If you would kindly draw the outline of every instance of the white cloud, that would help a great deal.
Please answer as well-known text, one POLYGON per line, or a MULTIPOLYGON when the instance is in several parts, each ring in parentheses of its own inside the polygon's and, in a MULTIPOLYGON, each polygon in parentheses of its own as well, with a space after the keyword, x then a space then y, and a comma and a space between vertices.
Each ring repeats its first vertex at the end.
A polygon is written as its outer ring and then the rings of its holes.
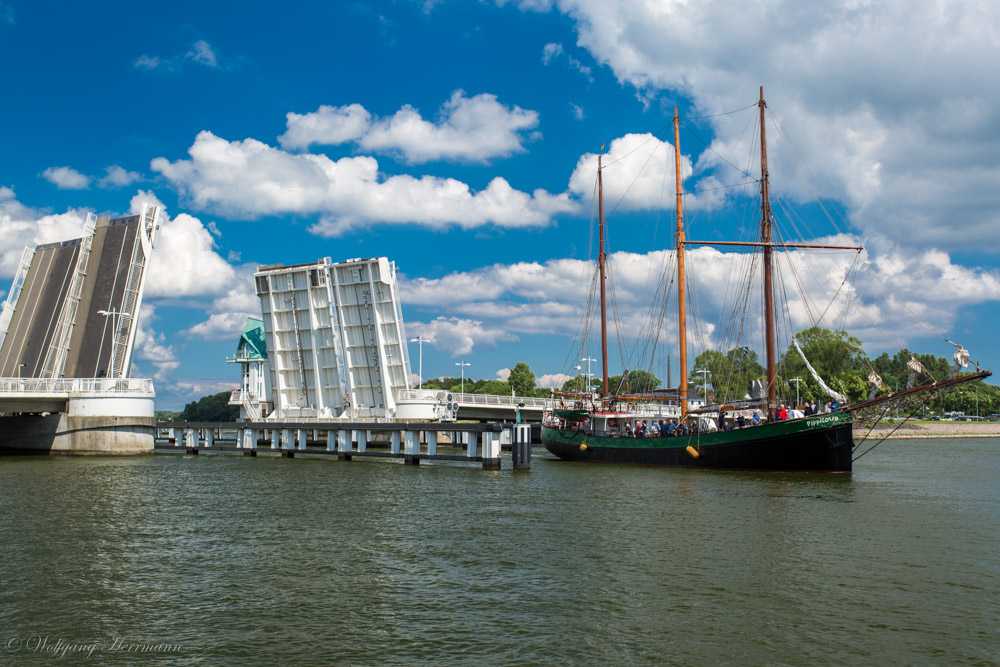
POLYGON ((79 190, 88 188, 90 183, 91 178, 69 167, 62 166, 60 167, 49 167, 42 172, 41 176, 61 189, 79 190))
POLYGON ((233 341, 234 345, 242 332, 247 318, 252 317, 261 318, 260 302, 254 290, 253 276, 257 265, 247 265, 240 267, 228 290, 222 295, 215 299, 208 310, 210 314, 209 319, 193 326, 182 332, 183 336, 210 341, 233 341))
POLYGON ((516 342, 518 337, 501 329, 484 326, 480 321, 450 317, 439 317, 428 323, 415 322, 407 324, 407 329, 417 335, 426 337, 434 341, 434 347, 449 354, 454 358, 471 353, 477 345, 495 347, 498 342, 516 342))
POLYGON ((197 40, 186 53, 166 57, 144 54, 138 57, 132 65, 137 69, 161 69, 165 71, 174 71, 180 69, 186 60, 213 69, 221 69, 217 55, 209 43, 204 40, 197 40))
POLYGON ((538 112, 500 105, 495 95, 483 94, 467 97, 458 89, 442 107, 437 122, 426 121, 415 108, 406 105, 390 117, 377 119, 358 104, 337 107, 321 106, 316 112, 305 114, 287 113, 287 132, 277 139, 285 149, 307 149, 311 144, 334 145, 354 140, 362 150, 397 155, 411 164, 446 159, 455 159, 478 162, 523 151, 524 133, 538 126, 538 112))
POLYGON ((346 157, 336 161, 322 155, 288 153, 253 139, 229 142, 203 130, 189 150, 191 159, 172 162, 164 158, 155 158, 150 165, 189 198, 196 207, 234 217, 254 217, 292 213, 322 215, 321 219, 310 231, 325 236, 337 236, 359 224, 418 224, 438 228, 456 224, 466 229, 491 224, 503 227, 527 227, 547 225, 554 214, 575 210, 576 204, 566 195, 554 195, 540 189, 531 194, 514 190, 503 178, 495 178, 485 189, 474 193, 465 183, 449 178, 380 175, 376 159, 369 157, 346 157))
POLYGON ((496 377, 500 380, 506 382, 509 378, 512 369, 506 368, 502 368, 496 372, 496 377))
POLYGON ((160 66, 161 64, 160 58, 155 56, 149 56, 145 54, 139 56, 134 63, 134 67, 138 69, 154 69, 160 66))
POLYGON ((573 56, 566 53, 563 46, 557 43, 547 43, 543 48, 542 61, 544 65, 548 65, 557 60, 565 58, 570 67, 582 73, 588 80, 593 81, 592 70, 589 66, 584 65, 581 61, 573 56))
POLYGON ((307 150, 311 144, 334 145, 359 140, 369 128, 371 123, 371 114, 358 103, 340 107, 322 106, 315 112, 305 114, 287 113, 286 132, 278 137, 279 144, 285 149, 294 150, 307 150))
MULTIPOLYGON (((648 133, 640 134, 628 134, 612 141, 603 157, 603 182, 606 211, 610 214, 614 209, 629 210, 671 209, 675 203, 675 158, 673 145, 648 133)), ((569 182, 569 190, 582 199, 589 199, 596 190, 598 156, 591 152, 580 157, 569 182)), ((705 190, 705 194, 686 194, 684 201, 685 208, 709 207, 721 201, 721 191, 709 189, 718 182, 709 175, 699 180, 699 188, 705 190)), ((693 172, 690 159, 682 154, 681 163, 682 178, 688 178, 693 172)))
MULTIPOLYGON (((896 349, 933 333, 915 320, 911 311, 946 335, 959 324, 961 313, 990 301, 1000 301, 1000 270, 957 266, 940 250, 912 252, 883 242, 876 255, 864 254, 861 269, 850 273, 854 283, 841 286, 852 265, 854 253, 781 252, 776 259, 776 270, 789 281, 783 331, 778 345, 788 345, 788 334, 817 324, 829 328, 845 328, 876 349, 896 349), (902 303, 880 286, 883 281, 902 303)), ((448 315, 435 321, 440 324, 472 322, 484 332, 505 332, 512 336, 547 334, 579 340, 588 295, 592 285, 593 264, 576 260, 553 260, 543 263, 499 264, 468 272, 456 272, 439 279, 402 278, 400 287, 403 303, 439 307, 448 302, 448 315)), ((756 344, 761 337, 759 318, 761 295, 758 285, 745 290, 720 288, 734 276, 747 275, 753 256, 701 247, 688 250, 688 273, 689 307, 689 339, 694 355, 707 347, 725 348, 756 344), (733 323, 743 323, 739 342, 733 323)), ((672 283, 676 268, 672 252, 658 251, 646 254, 618 252, 609 256, 618 312, 626 345, 659 332, 660 346, 676 345, 675 296, 661 319, 662 286, 672 283)), ((817 240, 831 244, 850 245, 857 241, 847 236, 817 240)), ((597 336, 596 312, 591 314, 590 337, 597 336)), ((431 325, 417 325, 421 334, 432 334, 431 325)), ((458 354, 468 354, 474 346, 462 345, 458 354)))
MULTIPOLYGON (((160 217, 161 227, 151 258, 145 292, 150 297, 212 296, 224 293, 234 285, 237 278, 236 270, 216 252, 215 242, 210 232, 199 219, 184 213, 171 219, 163 209, 160 217)), ((153 193, 141 190, 131 201, 132 213, 136 213, 143 202, 162 205, 153 193)))
POLYGON ((33 209, 18 202, 13 191, 9 188, 0 186, 0 277, 13 278, 19 264, 25 247, 32 247, 41 244, 82 237, 86 211, 81 209, 70 209, 61 214, 52 214, 33 209))
POLYGON ((204 40, 198 40, 193 46, 191 50, 186 53, 185 57, 199 64, 212 68, 217 68, 218 64, 216 55, 210 45, 204 40))
POLYGON ((136 172, 129 171, 118 165, 112 165, 105 168, 106 175, 98 181, 98 185, 103 188, 118 188, 128 186, 141 179, 141 175, 136 172))
POLYGON ((548 65, 556 58, 564 54, 564 50, 562 45, 558 43, 546 43, 543 48, 543 54, 542 58, 543 64, 548 65))
POLYGON ((165 334, 154 332, 153 323, 157 320, 155 307, 145 301, 141 307, 134 345, 134 360, 149 362, 157 369, 153 375, 153 380, 163 380, 172 374, 181 364, 173 347, 165 343, 165 334))
MULTIPOLYGON (((778 144, 775 127, 768 127, 772 145, 768 160, 775 194, 807 195, 795 172, 804 156, 826 195, 848 202, 854 222, 866 230, 883 232, 904 243, 952 248, 965 247, 973 237, 978 248, 991 253, 1000 248, 1000 169, 994 157, 1000 150, 1000 87, 981 85, 994 77, 993 65, 999 57, 995 28, 1000 22, 1000 5, 989 0, 974 0, 945 6, 931 0, 888 0, 881 2, 825 2, 807 7, 793 0, 758 0, 737 4, 722 0, 608 3, 601 0, 558 0, 557 8, 576 22, 579 44, 645 96, 663 90, 679 92, 696 102, 695 114, 716 114, 753 104, 759 84, 764 83, 769 108, 797 147, 796 164, 778 144)), ((745 119, 722 116, 712 120, 720 145, 733 145, 742 134, 745 119)))
POLYGON ((573 379, 574 376, 568 375, 561 373, 543 375, 537 378, 536 383, 537 387, 559 389, 569 380, 573 379))

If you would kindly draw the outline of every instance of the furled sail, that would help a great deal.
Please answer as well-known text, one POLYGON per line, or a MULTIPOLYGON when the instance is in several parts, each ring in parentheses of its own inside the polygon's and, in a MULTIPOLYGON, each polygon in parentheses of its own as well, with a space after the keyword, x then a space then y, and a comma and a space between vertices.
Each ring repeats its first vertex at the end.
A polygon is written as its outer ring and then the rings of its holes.
POLYGON ((952 343, 957 349, 953 356, 954 365, 951 374, 951 378, 957 377, 959 370, 968 367, 970 360, 970 354, 962 345, 952 343))
POLYGON ((924 366, 917 360, 911 356, 911 360, 907 364, 907 366, 910 370, 907 383, 907 389, 911 389, 915 384, 918 377, 919 376, 926 373, 924 366))
POLYGON ((868 378, 870 390, 868 401, 874 398, 879 389, 885 387, 884 382, 880 376, 873 370, 872 370, 868 378))
POLYGON ((811 375, 827 395, 841 403, 847 403, 847 397, 837 392, 827 385, 814 369, 806 357, 796 339, 792 336, 792 342, 797 351, 811 375))

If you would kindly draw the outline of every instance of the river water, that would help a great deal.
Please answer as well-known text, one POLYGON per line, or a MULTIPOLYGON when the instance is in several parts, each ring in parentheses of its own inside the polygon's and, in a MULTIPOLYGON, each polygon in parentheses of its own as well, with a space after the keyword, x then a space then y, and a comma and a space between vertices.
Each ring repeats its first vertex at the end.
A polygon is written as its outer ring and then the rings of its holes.
POLYGON ((530 472, 493 471, 462 465, 406 466, 389 462, 162 455, 134 458, 0 458, 0 661, 76 664, 434 664, 1000 664, 1000 439, 888 441, 858 462, 854 475, 717 472, 570 463, 551 460, 539 449, 530 472))

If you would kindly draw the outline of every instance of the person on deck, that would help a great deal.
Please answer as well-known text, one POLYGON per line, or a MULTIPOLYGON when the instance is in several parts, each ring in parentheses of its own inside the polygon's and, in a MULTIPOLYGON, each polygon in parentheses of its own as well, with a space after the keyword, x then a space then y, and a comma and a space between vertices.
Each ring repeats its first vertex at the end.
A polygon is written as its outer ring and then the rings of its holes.
POLYGON ((777 421, 784 421, 788 419, 788 413, 785 405, 783 403, 779 408, 777 416, 777 421))
POLYGON ((718 411, 718 430, 722 431, 726 430, 726 426, 725 419, 726 413, 721 407, 718 411))
POLYGON ((752 426, 756 426, 760 424, 760 413, 758 412, 754 412, 752 418, 752 426))
POLYGON ((737 416, 736 422, 737 420, 737 426, 740 430, 741 429, 745 428, 745 418, 743 414, 742 413, 737 416))
POLYGON ((631 425, 629 422, 626 422, 625 427, 625 437, 632 437, 633 433, 631 425))
POLYGON ((673 419, 671 419, 666 427, 666 433, 668 436, 672 436, 676 435, 676 431, 677 427, 673 419))
POLYGON ((831 409, 830 411, 833 412, 837 412, 839 408, 838 404, 836 400, 832 400, 830 405, 831 409))

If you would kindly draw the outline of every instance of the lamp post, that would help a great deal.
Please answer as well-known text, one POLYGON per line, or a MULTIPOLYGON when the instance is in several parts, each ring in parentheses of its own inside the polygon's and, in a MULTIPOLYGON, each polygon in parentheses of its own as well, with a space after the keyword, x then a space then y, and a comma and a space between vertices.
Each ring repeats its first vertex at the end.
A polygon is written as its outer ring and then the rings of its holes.
POLYGON ((464 393, 464 368, 472 364, 464 361, 460 361, 455 363, 456 366, 461 366, 461 393, 465 394, 464 393))
POLYGON ((795 382, 796 390, 796 410, 799 405, 799 383, 803 380, 800 378, 791 378, 788 382, 795 382))
POLYGON ((580 365, 576 365, 575 367, 574 365, 574 370, 577 371, 577 375, 576 376, 578 380, 578 378, 582 369, 582 366, 580 365))
POLYGON ((115 362, 116 342, 118 331, 118 323, 121 317, 130 316, 129 312, 117 311, 114 307, 110 311, 106 310, 98 310, 98 314, 105 316, 106 320, 110 316, 112 329, 112 347, 110 365, 108 377, 113 379, 115 372, 115 362))
POLYGON ((418 366, 419 384, 418 388, 422 389, 422 345, 425 341, 429 343, 433 342, 432 340, 423 338, 422 336, 418 336, 418 337, 414 339, 410 339, 410 342, 418 342, 418 366))
POLYGON ((704 392, 706 405, 708 402, 708 379, 712 374, 710 370, 705 369, 703 370, 695 369, 694 373, 698 374, 702 374, 702 387, 704 392))
POLYGON ((591 389, 590 383, 591 373, 591 362, 596 362, 597 360, 593 358, 586 357, 580 360, 587 363, 587 371, 586 375, 587 381, 587 387, 588 393, 591 389))
POLYGON ((18 367, 18 380, 20 380, 22 376, 22 371, 21 369, 26 366, 26 363, 20 363, 18 367))

